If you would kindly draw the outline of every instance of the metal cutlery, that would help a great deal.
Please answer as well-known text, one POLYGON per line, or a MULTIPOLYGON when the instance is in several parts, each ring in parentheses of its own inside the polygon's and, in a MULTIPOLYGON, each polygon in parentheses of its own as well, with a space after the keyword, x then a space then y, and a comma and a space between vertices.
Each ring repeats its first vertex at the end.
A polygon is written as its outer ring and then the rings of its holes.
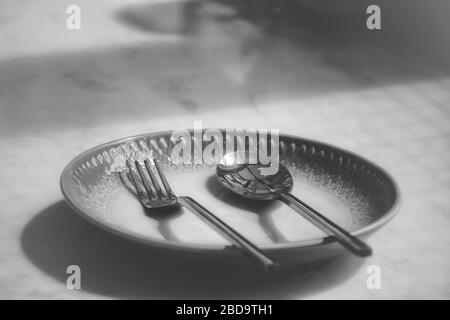
POLYGON ((145 208, 152 209, 163 207, 182 205, 201 218, 233 244, 239 248, 243 253, 252 258, 267 270, 273 270, 278 268, 278 264, 271 259, 268 255, 247 239, 215 215, 205 208, 192 198, 187 196, 176 196, 172 190, 157 161, 152 159, 144 159, 143 164, 136 160, 133 164, 130 160, 126 160, 126 165, 128 168, 130 177, 140 201, 145 208))
POLYGON ((244 156, 239 157, 238 155, 232 153, 225 156, 226 160, 217 165, 216 176, 219 182, 226 188, 237 194, 250 199, 259 200, 268 200, 279 199, 289 206, 323 231, 328 234, 335 237, 337 241, 350 251, 359 256, 363 257, 371 255, 372 250, 369 246, 299 199, 290 193, 293 187, 293 178, 287 168, 280 164, 277 172, 272 175, 261 175, 262 164, 237 163, 236 159, 245 159, 244 156))

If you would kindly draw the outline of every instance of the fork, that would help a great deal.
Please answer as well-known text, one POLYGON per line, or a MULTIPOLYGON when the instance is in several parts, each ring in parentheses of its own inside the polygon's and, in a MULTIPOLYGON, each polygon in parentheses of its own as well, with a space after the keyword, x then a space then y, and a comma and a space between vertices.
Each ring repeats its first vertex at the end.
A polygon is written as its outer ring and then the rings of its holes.
POLYGON ((143 167, 139 161, 134 161, 134 167, 131 161, 127 159, 126 162, 133 185, 143 206, 149 209, 171 206, 181 205, 196 214, 243 252, 243 253, 252 258, 262 266, 266 272, 278 269, 279 265, 260 249, 255 245, 231 227, 192 198, 188 196, 181 196, 177 197, 172 190, 161 169, 157 161, 153 159, 153 166, 149 159, 145 159, 143 167), (155 170, 159 177, 160 183, 154 172, 155 170))

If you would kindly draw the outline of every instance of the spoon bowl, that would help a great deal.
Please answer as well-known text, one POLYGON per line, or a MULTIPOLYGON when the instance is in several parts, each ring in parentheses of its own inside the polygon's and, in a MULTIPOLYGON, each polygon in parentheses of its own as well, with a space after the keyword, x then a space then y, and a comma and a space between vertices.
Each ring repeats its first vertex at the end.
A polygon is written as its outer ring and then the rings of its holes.
POLYGON ((259 164, 239 163, 239 157, 232 153, 225 156, 223 160, 217 166, 216 176, 221 184, 235 193, 249 199, 266 200, 271 200, 278 199, 281 194, 291 192, 293 187, 293 178, 289 171, 284 166, 279 165, 277 173, 273 175, 265 175, 261 173, 261 168, 265 165, 259 164))

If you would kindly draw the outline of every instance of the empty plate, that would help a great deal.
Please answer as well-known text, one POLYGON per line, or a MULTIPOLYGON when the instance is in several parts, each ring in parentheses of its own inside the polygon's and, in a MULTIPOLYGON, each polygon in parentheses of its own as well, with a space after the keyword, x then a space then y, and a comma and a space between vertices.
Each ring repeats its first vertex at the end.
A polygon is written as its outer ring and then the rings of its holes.
MULTIPOLYGON (((215 257, 242 259, 241 253, 194 214, 181 208, 150 211, 143 208, 127 182, 125 160, 138 158, 147 155, 158 159, 175 194, 191 196, 277 260, 285 264, 298 264, 325 259, 346 251, 332 239, 279 201, 253 201, 242 198, 222 188, 215 179, 215 166, 204 163, 175 165, 170 156, 176 142, 171 137, 172 130, 131 137, 114 141, 92 148, 72 160, 63 171, 61 178, 61 188, 68 203, 81 215, 97 225, 122 236, 154 246, 190 254, 208 255, 215 257)), ((392 178, 378 166, 356 155, 325 144, 297 137, 279 135, 279 160, 288 168, 294 179, 294 188, 292 193, 341 226, 363 239, 383 225, 393 217, 398 201, 398 190, 392 178)), ((203 141, 202 148, 207 147, 203 141)))

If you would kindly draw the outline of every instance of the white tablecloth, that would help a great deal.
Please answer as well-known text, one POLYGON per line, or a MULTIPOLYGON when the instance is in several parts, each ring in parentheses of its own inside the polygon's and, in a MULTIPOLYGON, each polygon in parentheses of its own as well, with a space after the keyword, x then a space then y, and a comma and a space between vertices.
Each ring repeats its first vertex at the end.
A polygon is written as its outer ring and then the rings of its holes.
POLYGON ((166 24, 161 32, 139 22, 148 14, 158 21, 159 10, 176 21, 180 12, 169 8, 149 9, 151 4, 117 1, 78 1, 82 10, 82 30, 69 32, 65 27, 66 5, 59 1, 36 1, 24 3, 6 1, 0 4, 0 180, 0 298, 116 298, 129 297, 152 298, 359 298, 450 298, 449 184, 450 72, 439 60, 413 53, 397 38, 363 32, 337 31, 336 38, 303 33, 294 41, 285 35, 269 36, 256 24, 244 17, 231 20, 213 20, 212 15, 227 15, 228 9, 216 4, 204 11, 197 30, 188 35, 179 34, 179 25, 166 24), (287 275, 265 282, 227 277, 213 285, 194 272, 178 272, 174 281, 174 270, 157 265, 148 272, 145 287, 127 280, 127 274, 139 272, 138 258, 129 252, 125 260, 116 252, 130 247, 126 243, 114 248, 108 245, 112 236, 103 234, 75 215, 64 202, 59 187, 59 175, 69 160, 89 147, 117 138, 151 131, 193 127, 195 120, 201 120, 205 127, 279 128, 281 132, 321 140, 358 153, 384 167, 399 183, 402 199, 398 216, 368 240, 375 254, 366 260, 345 256, 313 270, 287 275), (66 285, 66 266, 77 263, 82 269, 82 290, 67 290, 66 285), (371 264, 381 267, 382 285, 381 290, 369 290, 366 285, 367 269, 371 264), (131 18, 116 18, 124 7, 130 11, 131 18))

